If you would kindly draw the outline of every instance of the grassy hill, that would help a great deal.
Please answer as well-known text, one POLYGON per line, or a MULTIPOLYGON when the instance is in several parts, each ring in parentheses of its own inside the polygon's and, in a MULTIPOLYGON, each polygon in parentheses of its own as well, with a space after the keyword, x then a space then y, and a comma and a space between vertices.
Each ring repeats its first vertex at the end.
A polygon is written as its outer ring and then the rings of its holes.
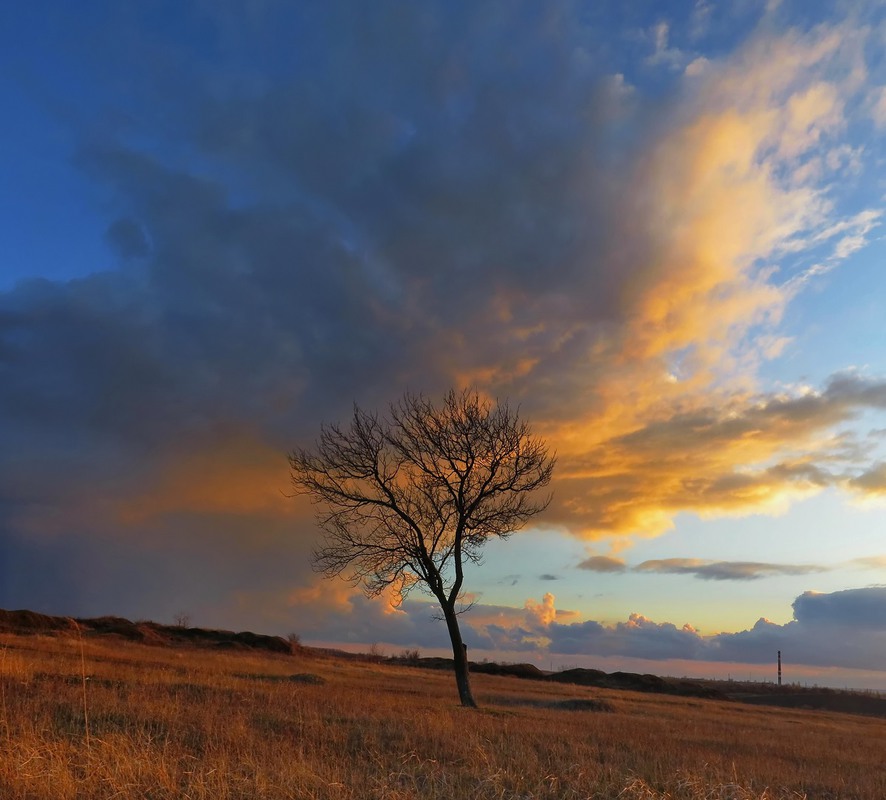
POLYGON ((0 612, 0 796, 5 800, 61 800, 86 798, 230 800, 251 798, 382 799, 488 798, 498 800, 620 798, 624 800, 879 799, 886 796, 883 754, 886 750, 886 723, 882 719, 821 711, 754 706, 725 699, 562 682, 547 675, 530 681, 507 674, 475 673, 473 680, 480 711, 459 708, 451 674, 444 670, 343 658, 303 648, 284 653, 283 639, 144 624, 137 636, 117 617, 96 625, 34 615, 30 627, 11 615, 31 612, 0 612))

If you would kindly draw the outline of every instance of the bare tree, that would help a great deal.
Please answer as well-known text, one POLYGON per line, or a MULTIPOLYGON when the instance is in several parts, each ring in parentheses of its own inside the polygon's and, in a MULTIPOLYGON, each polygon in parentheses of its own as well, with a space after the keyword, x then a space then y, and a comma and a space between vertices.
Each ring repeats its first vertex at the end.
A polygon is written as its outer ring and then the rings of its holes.
POLYGON ((489 403, 473 391, 452 391, 437 405, 422 396, 407 393, 384 417, 355 407, 350 426, 324 425, 314 449, 297 449, 289 455, 292 481, 297 493, 309 493, 317 506, 317 521, 325 533, 325 541, 314 553, 314 568, 329 577, 344 576, 361 585, 370 597, 392 586, 401 598, 416 585, 437 599, 451 639, 457 687, 462 705, 476 707, 469 682, 468 661, 458 622, 466 562, 479 563, 483 546, 490 537, 506 538, 547 506, 551 496, 540 498, 534 492, 549 484, 555 462, 543 440, 532 436, 530 428, 507 403, 489 403))

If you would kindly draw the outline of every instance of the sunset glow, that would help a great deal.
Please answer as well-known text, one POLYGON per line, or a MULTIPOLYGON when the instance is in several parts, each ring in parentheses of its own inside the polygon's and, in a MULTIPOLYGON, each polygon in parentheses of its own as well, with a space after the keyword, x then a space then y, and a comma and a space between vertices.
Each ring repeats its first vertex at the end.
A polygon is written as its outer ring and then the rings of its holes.
POLYGON ((393 2, 108 4, 10 4, 0 12, 0 93, 8 122, 0 155, 0 207, 4 217, 0 295, 0 607, 82 616, 111 614, 168 621, 185 609, 196 624, 300 636, 307 643, 445 652, 448 634, 421 593, 366 599, 356 588, 314 574, 310 555, 319 537, 310 500, 292 497, 286 455, 359 407, 382 410, 408 390, 437 398, 453 386, 511 402, 557 455, 552 504, 527 529, 487 548, 485 563, 469 570, 463 632, 473 657, 679 674, 769 676, 781 649, 792 680, 886 689, 886 282, 883 228, 886 193, 886 11, 881 3, 754 2, 633 4, 393 2))

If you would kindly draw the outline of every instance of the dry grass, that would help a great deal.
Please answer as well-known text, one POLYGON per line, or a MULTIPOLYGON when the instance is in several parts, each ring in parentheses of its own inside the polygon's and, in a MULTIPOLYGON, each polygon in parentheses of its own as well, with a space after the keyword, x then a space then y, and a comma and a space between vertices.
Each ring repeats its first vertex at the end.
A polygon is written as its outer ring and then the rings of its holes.
POLYGON ((606 798, 629 800, 754 800, 886 798, 886 775, 882 768, 886 731, 884 720, 619 692, 480 675, 473 677, 481 711, 466 711, 456 705, 454 682, 449 674, 381 664, 371 665, 317 657, 303 651, 292 656, 166 648, 86 637, 80 643, 76 638, 0 635, 0 796, 3 800, 144 799, 314 798, 318 800, 476 798, 503 800, 606 798))

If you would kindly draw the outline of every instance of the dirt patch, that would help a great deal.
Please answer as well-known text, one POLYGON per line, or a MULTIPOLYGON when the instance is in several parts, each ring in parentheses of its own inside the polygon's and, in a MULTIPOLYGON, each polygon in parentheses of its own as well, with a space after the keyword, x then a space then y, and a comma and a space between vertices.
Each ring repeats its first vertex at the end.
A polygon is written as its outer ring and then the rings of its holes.
POLYGON ((319 675, 311 673, 300 673, 288 675, 259 674, 253 673, 235 673, 235 677, 246 679, 275 683, 283 683, 287 682, 314 685, 322 685, 326 683, 326 679, 319 675))
POLYGON ((551 703, 552 707, 564 710, 575 711, 610 712, 614 710, 610 703, 602 700, 583 698, 573 698, 551 703))

